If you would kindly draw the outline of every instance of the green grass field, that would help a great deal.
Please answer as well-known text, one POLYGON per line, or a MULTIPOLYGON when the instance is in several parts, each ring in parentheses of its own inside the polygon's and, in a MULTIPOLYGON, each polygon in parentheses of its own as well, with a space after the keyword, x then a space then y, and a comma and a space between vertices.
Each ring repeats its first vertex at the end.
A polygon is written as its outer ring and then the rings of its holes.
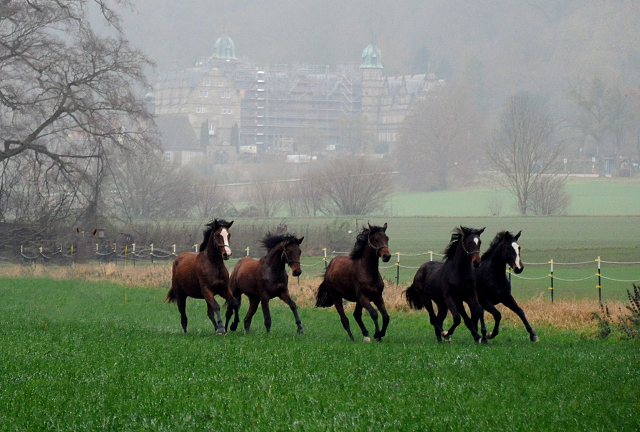
POLYGON ((189 334, 182 334, 177 307, 162 302, 166 289, 126 289, 112 284, 26 279, 0 279, 0 430, 149 430, 153 431, 234 430, 355 430, 421 431, 426 430, 544 430, 635 431, 640 429, 640 374, 638 342, 611 339, 599 340, 550 328, 537 328, 541 343, 529 343, 525 331, 507 328, 487 345, 475 345, 465 328, 456 332, 454 344, 437 344, 425 314, 393 312, 388 334, 382 343, 350 343, 334 310, 303 308, 300 313, 307 334, 298 336, 290 311, 274 300, 272 334, 265 334, 261 312, 255 316, 252 334, 236 333, 216 337, 201 300, 188 301, 189 334))
MULTIPOLYGON (((488 204, 490 200, 501 202, 502 206, 500 216, 514 216, 518 215, 513 196, 507 190, 500 188, 476 188, 470 189, 439 191, 424 193, 401 193, 395 194, 387 207, 385 213, 396 216, 455 216, 484 217, 491 216, 488 204)), ((586 178, 571 178, 567 185, 566 191, 573 199, 567 215, 640 215, 640 179, 586 178)))

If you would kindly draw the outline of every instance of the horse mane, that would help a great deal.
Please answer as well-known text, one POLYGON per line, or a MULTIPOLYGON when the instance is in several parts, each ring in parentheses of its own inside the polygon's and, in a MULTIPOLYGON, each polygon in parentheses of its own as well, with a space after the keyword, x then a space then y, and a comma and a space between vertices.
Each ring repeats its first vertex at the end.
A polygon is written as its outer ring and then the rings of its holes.
POLYGON ((488 248, 482 255, 481 260, 489 259, 495 251, 495 250, 498 246, 503 240, 509 232, 507 231, 502 231, 497 234, 491 242, 488 248))
POLYGON ((468 232, 470 234, 479 234, 479 230, 473 228, 463 227, 457 227, 453 229, 449 245, 445 248, 443 261, 445 261, 454 257, 457 249, 457 245, 461 240, 463 236, 463 230, 468 232))
POLYGON ((224 226, 229 224, 228 223, 227 221, 223 219, 215 219, 205 225, 208 227, 204 232, 203 230, 203 241, 201 245, 200 246, 199 251, 203 251, 205 250, 216 223, 220 226, 224 226))
POLYGON ((269 231, 260 241, 261 245, 267 250, 267 254, 282 242, 289 242, 296 239, 295 235, 289 234, 272 234, 269 231))
POLYGON ((371 231, 368 227, 363 227, 360 233, 356 236, 356 241, 349 255, 350 259, 354 260, 358 259, 362 257, 366 248, 367 240, 369 235, 374 234, 378 232, 384 231, 383 227, 377 226, 371 226, 371 231))

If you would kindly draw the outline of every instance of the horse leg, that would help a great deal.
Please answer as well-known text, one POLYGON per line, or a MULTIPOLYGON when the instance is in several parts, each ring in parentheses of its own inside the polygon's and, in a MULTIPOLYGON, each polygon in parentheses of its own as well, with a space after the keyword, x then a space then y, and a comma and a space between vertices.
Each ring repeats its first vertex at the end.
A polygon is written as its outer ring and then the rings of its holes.
MULTIPOLYGON (((477 329, 477 325, 473 326, 471 321, 466 315, 466 310, 465 313, 465 323, 471 332, 474 339, 477 342, 487 343, 486 331, 486 327, 484 319, 484 311, 480 305, 477 298, 475 294, 467 300, 472 316, 476 319, 480 319, 482 337, 479 335, 477 329)), ((463 311, 465 309, 462 307, 463 311)))
MULTIPOLYGON (((447 342, 451 342, 450 337, 445 333, 443 329, 444 321, 446 317, 448 309, 445 304, 439 304, 437 316, 433 316, 432 317, 430 313, 431 324, 435 327, 434 328, 438 342, 441 342, 443 335, 447 342)), ((429 303, 429 308, 433 313, 433 307, 430 300, 429 303)))
POLYGON ((447 307, 451 313, 453 318, 453 323, 451 327, 443 332, 443 336, 445 337, 448 342, 451 342, 450 337, 454 332, 459 325, 461 321, 461 317, 458 310, 456 303, 452 298, 448 298, 444 300, 447 306, 447 307))
POLYGON ((180 295, 177 295, 177 304, 179 312, 181 316, 181 323, 183 330, 184 333, 188 332, 187 331, 187 326, 188 320, 186 314, 186 296, 182 295, 178 294, 180 295))
POLYGON ((244 319, 244 328, 246 333, 249 333, 253 315, 256 313, 259 303, 259 299, 253 298, 249 298, 249 308, 247 313, 244 319))
POLYGON ((270 331, 271 326, 272 322, 270 314, 269 305, 269 297, 265 295, 263 295, 261 299, 261 303, 264 319, 264 323, 266 330, 267 333, 271 332, 270 331))
POLYGON ((499 333, 499 326, 502 318, 501 314, 497 308, 492 303, 485 299, 480 302, 481 307, 492 315, 494 319, 494 326, 493 330, 487 333, 487 338, 492 339, 496 337, 499 333))
MULTIPOLYGON (((367 310, 374 323, 375 327, 374 338, 380 341, 382 336, 380 336, 381 332, 380 331, 378 320, 378 313, 374 307, 372 306, 370 301, 367 297, 361 296, 359 303, 361 303, 363 307, 367 310)), ((367 335, 366 337, 368 337, 368 333, 367 335)))
POLYGON ((350 329, 350 326, 349 321, 344 311, 344 308, 342 304, 342 298, 334 298, 334 305, 336 309, 340 316, 341 322, 343 326, 343 327, 347 332, 351 340, 352 341, 356 341, 355 340, 350 329))
POLYGON ((503 302, 504 305, 516 313, 520 318, 525 326, 526 329, 529 333, 531 342, 538 342, 539 338, 527 320, 524 312, 519 306, 511 294, 503 302))
POLYGON ((236 331, 239 321, 239 311, 241 304, 241 293, 238 297, 232 295, 233 303, 228 300, 228 305, 225 316, 226 320, 225 325, 225 329, 227 329, 231 316, 235 314, 235 318, 231 325, 231 331, 236 331))
POLYGON ((202 289, 204 297, 207 303, 207 313, 209 318, 213 324, 217 334, 227 334, 224 326, 222 320, 220 313, 220 307, 216 300, 215 301, 214 295, 211 291, 207 289, 202 289))
POLYGON ((357 302, 354 310, 354 314, 353 314, 356 321, 361 329, 364 338, 364 342, 370 342, 369 333, 365 325, 362 320, 362 314, 363 306, 358 302, 357 302))
POLYGON ((379 341, 386 335, 386 330, 388 326, 390 320, 384 301, 381 296, 373 301, 374 302, 379 311, 382 316, 382 320, 383 322, 381 331, 378 333, 374 333, 374 338, 379 341))
POLYGON ((297 307, 296 303, 292 299, 287 291, 279 296, 289 306, 293 313, 297 327, 298 334, 304 334, 304 329, 302 325, 301 320, 298 314, 297 307))

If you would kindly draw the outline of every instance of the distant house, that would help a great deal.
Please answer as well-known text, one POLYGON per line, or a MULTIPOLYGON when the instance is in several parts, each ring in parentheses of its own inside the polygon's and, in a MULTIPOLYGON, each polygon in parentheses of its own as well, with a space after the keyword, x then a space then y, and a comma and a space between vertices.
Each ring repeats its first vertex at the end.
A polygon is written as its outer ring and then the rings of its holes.
POLYGON ((203 146, 196 136, 188 117, 184 115, 162 115, 155 118, 161 136, 160 138, 164 150, 165 160, 184 166, 194 161, 202 161, 207 159, 207 148, 203 146))

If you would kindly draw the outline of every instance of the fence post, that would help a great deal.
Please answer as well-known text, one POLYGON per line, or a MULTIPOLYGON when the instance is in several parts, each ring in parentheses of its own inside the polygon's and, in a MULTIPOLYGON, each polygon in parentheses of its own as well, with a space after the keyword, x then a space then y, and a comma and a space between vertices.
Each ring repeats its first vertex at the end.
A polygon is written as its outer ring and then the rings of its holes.
POLYGON ((125 245, 124 262, 124 268, 126 271, 127 265, 128 247, 128 245, 129 244, 125 245))
POLYGON ((250 249, 248 246, 246 249, 246 256, 248 257, 250 253, 250 249))
POLYGON ((511 274, 512 272, 510 268, 507 268, 507 271, 509 283, 511 283, 511 274))
POLYGON ((430 254, 430 261, 433 261, 433 251, 429 251, 428 253, 430 254))
POLYGON ((399 285, 400 267, 400 252, 396 252, 397 258, 397 262, 395 263, 397 270, 396 280, 396 284, 399 285))
POLYGON ((599 300, 599 302, 602 302, 601 291, 601 259, 599 255, 596 260, 597 262, 597 271, 598 281, 597 285, 599 300))
POLYGON ((133 256, 134 268, 136 265, 136 256, 135 247, 135 243, 132 243, 132 250, 133 256))
POLYGON ((172 256, 175 256, 176 254, 176 246, 174 243, 172 246, 172 256))
POLYGON ((326 271, 327 268, 327 250, 326 248, 322 248, 324 257, 323 255, 324 267, 326 271))
POLYGON ((113 247, 113 254, 114 252, 116 267, 118 264, 118 257, 117 246, 116 242, 114 242, 113 247))
POLYGON ((150 256, 151 262, 153 265, 154 261, 154 252, 153 254, 154 249, 154 245, 152 243, 150 246, 151 251, 150 249, 150 256))
POLYGON ((553 259, 552 259, 547 263, 550 263, 550 285, 549 289, 551 293, 551 303, 555 302, 554 301, 554 281, 553 277, 554 273, 553 266, 553 259))

